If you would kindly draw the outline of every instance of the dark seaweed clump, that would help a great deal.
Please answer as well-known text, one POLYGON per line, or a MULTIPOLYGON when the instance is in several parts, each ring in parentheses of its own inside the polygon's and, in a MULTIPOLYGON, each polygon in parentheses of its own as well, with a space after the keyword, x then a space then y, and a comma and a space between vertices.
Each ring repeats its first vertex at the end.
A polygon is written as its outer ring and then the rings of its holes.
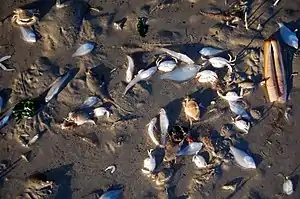
POLYGON ((139 17, 138 20, 137 28, 140 36, 142 37, 146 37, 147 31, 148 33, 149 25, 147 24, 147 20, 149 20, 145 17, 139 17))

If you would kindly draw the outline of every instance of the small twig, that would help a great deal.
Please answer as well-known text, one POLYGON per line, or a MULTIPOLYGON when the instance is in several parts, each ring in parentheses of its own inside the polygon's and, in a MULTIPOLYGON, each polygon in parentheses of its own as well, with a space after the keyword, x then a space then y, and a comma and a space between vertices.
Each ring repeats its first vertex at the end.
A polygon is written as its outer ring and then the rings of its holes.
POLYGON ((277 4, 278 4, 280 0, 276 0, 273 5, 274 8, 277 4))
POLYGON ((5 71, 13 71, 16 69, 10 69, 5 66, 1 63, 2 62, 6 60, 11 58, 11 56, 5 56, 1 58, 0 57, 0 67, 5 71))

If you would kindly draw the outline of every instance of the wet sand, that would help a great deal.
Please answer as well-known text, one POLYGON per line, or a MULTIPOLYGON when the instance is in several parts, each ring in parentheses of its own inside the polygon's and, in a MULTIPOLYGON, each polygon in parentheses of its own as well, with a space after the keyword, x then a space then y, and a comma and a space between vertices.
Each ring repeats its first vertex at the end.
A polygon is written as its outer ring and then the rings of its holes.
MULTIPOLYGON (((236 29, 221 28, 215 25, 218 21, 200 15, 199 10, 207 9, 211 3, 219 8, 225 8, 224 1, 197 1, 193 3, 183 0, 174 1, 164 8, 155 10, 149 14, 149 32, 145 38, 140 37, 135 28, 137 17, 141 7, 147 3, 154 6, 156 1, 129 0, 131 1, 90 1, 89 4, 100 9, 100 13, 91 12, 83 24, 84 30, 73 45, 65 44, 57 45, 55 50, 46 50, 43 36, 37 43, 31 44, 25 42, 21 39, 19 30, 11 25, 8 19, 0 25, 0 56, 12 55, 11 59, 4 64, 10 68, 16 68, 13 72, 0 71, 0 81, 1 89, 11 89, 10 99, 5 108, 9 107, 22 99, 39 95, 59 76, 71 68, 76 67, 81 69, 71 83, 33 120, 25 120, 18 124, 14 122, 0 130, 5 135, 0 141, 0 160, 16 161, 22 153, 32 150, 32 157, 29 163, 21 160, 13 170, 6 176, 7 180, 0 181, 0 198, 14 198, 23 191, 22 181, 35 172, 51 171, 51 178, 59 185, 55 198, 95 198, 94 191, 100 189, 105 190, 112 185, 125 185, 124 198, 168 198, 164 191, 157 190, 151 181, 141 173, 143 161, 147 156, 147 150, 153 147, 145 132, 147 123, 158 114, 160 108, 165 107, 171 123, 187 123, 181 109, 181 101, 186 95, 190 95, 206 106, 217 94, 199 85, 194 80, 182 83, 160 80, 157 74, 147 82, 136 85, 125 97, 121 97, 125 87, 124 78, 127 62, 125 54, 129 54, 132 46, 148 47, 154 44, 169 44, 168 48, 188 55, 195 60, 199 59, 198 51, 204 46, 210 45, 230 50, 235 55, 245 48, 254 36, 250 48, 262 48, 264 39, 268 38, 278 30, 277 20, 286 22, 293 28, 300 27, 299 14, 300 3, 296 1, 282 1, 276 8, 271 8, 271 0, 264 4, 255 12, 262 1, 252 2, 249 18, 255 21, 247 32, 242 24, 236 29), (112 128, 110 121, 98 120, 95 125, 86 124, 72 130, 60 130, 59 125, 67 114, 82 103, 91 94, 87 88, 85 80, 85 70, 95 65, 100 66, 108 81, 110 94, 121 105, 133 111, 139 118, 121 123, 112 128), (45 130, 42 138, 29 148, 22 147, 13 137, 18 134, 26 133, 32 136, 45 130), (95 42, 97 46, 91 54, 78 58, 70 57, 80 45, 87 40, 95 42), (123 30, 115 30, 112 22, 125 17, 129 18, 123 30), (96 140, 96 147, 79 139, 75 134, 90 137, 96 140), (117 171, 112 174, 103 170, 110 165, 117 165, 117 171), (255 31, 258 22, 262 24, 268 20, 260 35, 255 31), (117 67, 115 73, 108 72, 117 67), (279 10, 276 16, 269 18, 279 10)), ((282 190, 283 178, 277 174, 292 175, 295 186, 299 181, 299 169, 295 170, 300 163, 299 156, 299 145, 300 139, 298 135, 300 112, 298 104, 300 97, 300 80, 295 76, 288 104, 292 105, 293 119, 288 122, 283 119, 281 107, 273 106, 265 101, 264 87, 259 88, 255 93, 246 98, 253 107, 264 111, 264 119, 252 127, 249 133, 243 137, 246 143, 243 147, 251 152, 258 166, 256 171, 246 171, 232 164, 219 175, 213 178, 203 187, 194 186, 192 180, 197 171, 190 157, 182 158, 170 186, 169 198, 186 198, 186 194, 193 198, 278 198, 282 190), (238 177, 250 179, 231 197, 229 192, 219 189, 223 184, 238 177)), ((221 125, 230 122, 230 112, 209 123, 199 124, 201 131, 220 131, 221 125)), ((1 19, 5 18, 16 8, 30 3, 33 1, 7 1, 3 0, 0 7, 1 19)), ((300 59, 296 54, 291 63, 294 71, 299 71, 300 59)), ((132 55, 138 68, 144 67, 138 52, 132 55)), ((241 70, 248 68, 248 64, 242 59, 235 67, 241 70)), ((298 186, 290 197, 282 196, 284 198, 300 198, 300 192, 298 186)), ((218 106, 228 106, 227 102, 217 99, 218 106)))

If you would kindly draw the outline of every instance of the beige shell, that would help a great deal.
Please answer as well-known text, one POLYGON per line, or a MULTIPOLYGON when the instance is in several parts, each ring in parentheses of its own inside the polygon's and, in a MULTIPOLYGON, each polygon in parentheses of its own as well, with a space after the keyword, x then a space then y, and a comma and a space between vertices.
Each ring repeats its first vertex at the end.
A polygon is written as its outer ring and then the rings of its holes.
POLYGON ((18 8, 13 11, 13 13, 14 13, 12 17, 12 23, 15 24, 22 26, 30 26, 34 24, 38 21, 38 17, 36 16, 35 15, 39 14, 32 10, 26 10, 18 8))
POLYGON ((199 106, 194 100, 190 99, 188 97, 184 99, 183 103, 184 111, 188 120, 189 120, 192 125, 192 120, 198 121, 199 120, 200 112, 199 106))

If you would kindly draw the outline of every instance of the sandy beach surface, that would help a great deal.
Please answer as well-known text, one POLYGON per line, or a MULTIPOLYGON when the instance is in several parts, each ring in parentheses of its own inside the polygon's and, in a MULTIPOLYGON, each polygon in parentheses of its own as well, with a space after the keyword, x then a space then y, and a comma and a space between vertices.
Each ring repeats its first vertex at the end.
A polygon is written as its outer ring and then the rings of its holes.
MULTIPOLYGON (((90 9, 83 4, 76 7, 78 16, 84 19, 77 32, 72 32, 71 25, 77 23, 72 14, 72 9, 65 8, 57 9, 53 0, 41 0, 36 2, 28 0, 2 0, 0 8, 0 57, 11 55, 11 58, 3 63, 7 68, 14 68, 14 71, 0 70, 0 94, 5 103, 2 112, 24 99, 36 97, 43 93, 54 80, 69 70, 75 68, 79 69, 73 80, 35 117, 18 123, 12 121, 0 130, 0 153, 1 169, 10 168, 9 172, 0 174, 0 199, 15 198, 24 192, 27 185, 26 179, 36 173, 44 173, 47 179, 55 183, 53 193, 40 197, 63 199, 96 198, 96 193, 101 193, 112 187, 124 186, 123 198, 129 199, 176 198, 239 199, 300 198, 299 180, 300 168, 299 132, 300 106, 300 77, 294 75, 287 105, 272 104, 268 102, 264 85, 260 86, 251 94, 244 97, 250 104, 252 109, 259 111, 263 115, 259 121, 253 123, 248 134, 239 136, 241 140, 235 145, 250 153, 258 167, 253 170, 242 169, 233 162, 226 163, 208 179, 200 182, 204 172, 196 168, 191 156, 179 157, 172 165, 172 178, 165 185, 157 186, 153 180, 142 173, 144 159, 148 157, 147 150, 156 148, 146 133, 147 125, 152 118, 158 115, 161 108, 165 108, 170 121, 170 128, 175 125, 189 126, 182 109, 182 101, 188 95, 204 106, 200 110, 201 119, 190 128, 190 133, 202 136, 220 132, 223 125, 230 123, 234 114, 229 111, 227 102, 218 97, 217 93, 207 85, 201 85, 194 79, 183 83, 159 79, 162 72, 158 72, 147 81, 140 82, 124 96, 127 61, 126 54, 132 56, 136 67, 135 74, 152 62, 152 54, 147 52, 156 47, 163 47, 186 54, 199 64, 203 63, 198 52, 205 46, 212 46, 228 50, 233 55, 239 55, 234 68, 238 71, 250 71, 261 75, 263 64, 253 62, 252 52, 259 53, 263 48, 263 41, 273 36, 281 41, 278 31, 279 27, 277 22, 283 22, 292 30, 300 28, 300 1, 281 0, 276 7, 272 7, 273 1, 249 1, 249 30, 245 29, 243 21, 238 22, 238 27, 232 28, 222 24, 221 20, 202 15, 200 11, 216 12, 217 8, 225 11, 234 0, 229 0, 226 6, 222 0, 155 0, 151 1, 137 0, 90 0, 89 5, 95 9, 90 9), (127 114, 112 106, 112 117, 99 117, 95 124, 88 123, 71 129, 61 129, 60 125, 65 117, 92 94, 86 83, 86 70, 97 66, 97 72, 101 73, 107 83, 110 95, 120 106, 132 112, 127 114), (19 27, 12 25, 9 15, 18 7, 27 8, 35 8, 40 10, 40 20, 34 27, 38 39, 36 43, 27 43, 21 38, 19 27), (72 55, 80 45, 88 41, 95 43, 95 49, 87 55, 73 58, 72 55), (149 30, 146 37, 141 37, 136 28, 139 15, 148 17, 149 30), (291 177, 295 191, 289 196, 282 193, 283 176, 291 177), (42 135, 35 143, 25 148, 17 139, 25 135, 31 138, 37 133, 42 135), (235 179, 241 179, 236 191, 222 190, 221 186, 235 179), (125 17, 127 20, 122 30, 116 28, 114 23, 125 17), (116 165, 116 171, 112 174, 104 169, 111 165, 116 165), (29 162, 18 158, 30 151, 29 162), (285 111, 287 107, 291 109, 290 117, 285 119, 285 111), (213 108, 224 111, 209 112, 213 108), (257 30, 258 24, 262 24, 262 30, 257 30), (214 99, 215 105, 209 105, 214 99), (70 29, 61 28, 69 25, 70 29)), ((288 73, 300 71, 300 55, 288 45, 282 44, 285 63, 288 73)))

